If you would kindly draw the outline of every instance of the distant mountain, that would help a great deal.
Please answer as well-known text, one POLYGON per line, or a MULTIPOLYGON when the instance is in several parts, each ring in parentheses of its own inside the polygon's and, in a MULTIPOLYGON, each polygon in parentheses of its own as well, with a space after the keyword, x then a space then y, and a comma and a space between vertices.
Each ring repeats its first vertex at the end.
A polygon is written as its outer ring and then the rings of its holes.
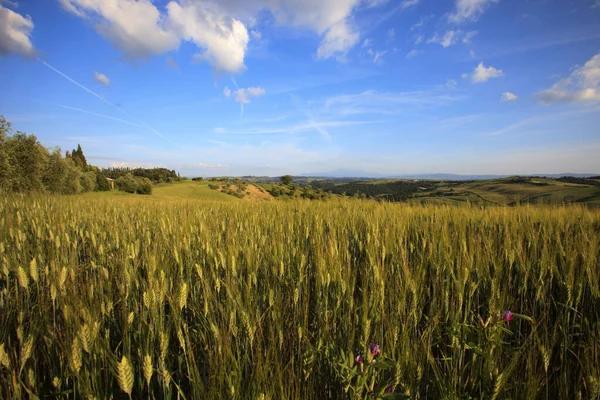
POLYGON ((298 175, 302 177, 323 178, 385 178, 389 176, 387 175, 381 174, 359 170, 354 170, 339 169, 328 172, 310 173, 298 175))
POLYGON ((580 178, 586 178, 600 175, 598 174, 564 173, 554 174, 540 174, 482 175, 467 175, 440 173, 422 174, 413 174, 391 175, 380 174, 357 170, 348 170, 341 169, 328 172, 305 174, 299 175, 304 177, 335 178, 367 178, 390 179, 407 179, 430 180, 467 181, 465 180, 486 180, 504 178, 515 176, 537 176, 551 178, 558 178, 568 176, 580 178))

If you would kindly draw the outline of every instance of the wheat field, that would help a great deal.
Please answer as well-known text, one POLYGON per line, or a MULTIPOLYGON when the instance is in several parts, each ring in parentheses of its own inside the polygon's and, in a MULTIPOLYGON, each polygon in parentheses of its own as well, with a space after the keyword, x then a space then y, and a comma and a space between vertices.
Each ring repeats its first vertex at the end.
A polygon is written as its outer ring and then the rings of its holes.
POLYGON ((388 204, 356 200, 309 201, 261 203, 215 203, 186 200, 149 201, 128 198, 40 197, 4 196, 0 200, 0 398, 281 399, 440 399, 600 399, 600 211, 579 207, 522 206, 485 208, 388 204))

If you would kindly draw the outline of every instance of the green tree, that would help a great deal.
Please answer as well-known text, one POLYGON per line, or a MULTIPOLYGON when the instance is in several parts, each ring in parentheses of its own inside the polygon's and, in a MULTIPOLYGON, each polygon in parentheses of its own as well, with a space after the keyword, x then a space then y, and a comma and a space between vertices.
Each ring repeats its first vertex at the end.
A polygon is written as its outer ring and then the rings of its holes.
POLYGON ((62 157, 60 149, 57 148, 49 154, 42 181, 46 190, 53 193, 62 193, 64 189, 64 183, 67 172, 67 165, 65 161, 62 157))
POLYGON ((76 194, 81 192, 81 187, 80 180, 81 172, 72 159, 65 159, 66 169, 66 173, 62 191, 63 194, 76 194))
POLYGON ((11 123, 7 121, 4 117, 0 115, 0 191, 7 191, 11 189, 12 175, 12 167, 10 161, 6 142, 7 138, 12 131, 11 123))
POLYGON ((95 190, 98 191, 109 191, 111 188, 109 183, 105 175, 101 172, 96 172, 96 183, 95 190))
POLYGON ((77 149, 73 150, 70 156, 74 162, 77 167, 84 171, 87 169, 88 165, 87 166, 87 161, 84 155, 81 147, 79 143, 77 149))
POLYGON ((85 172, 81 174, 80 179, 81 191, 84 192, 89 192, 94 190, 95 189, 96 181, 96 173, 92 171, 88 171, 90 172, 85 172))
POLYGON ((280 180, 281 184, 285 185, 289 185, 292 184, 293 180, 293 177, 290 175, 285 175, 280 178, 280 180))
POLYGON ((16 192, 44 191, 44 187, 42 181, 49 155, 47 149, 42 146, 37 140, 36 136, 32 134, 28 135, 17 130, 17 133, 9 137, 6 141, 6 147, 10 164, 12 168, 12 177, 11 182, 12 190, 16 192))

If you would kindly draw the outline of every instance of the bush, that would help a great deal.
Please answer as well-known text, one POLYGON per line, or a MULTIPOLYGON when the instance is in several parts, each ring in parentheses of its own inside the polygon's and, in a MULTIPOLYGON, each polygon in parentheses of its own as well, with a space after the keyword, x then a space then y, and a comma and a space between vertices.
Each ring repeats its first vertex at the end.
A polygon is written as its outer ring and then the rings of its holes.
POLYGON ((137 181, 130 172, 126 175, 121 177, 116 180, 116 185, 119 190, 129 193, 134 193, 137 191, 138 187, 138 181, 137 181))
POLYGON ((140 178, 136 178, 138 185, 136 191, 136 193, 141 194, 148 195, 152 194, 152 190, 153 186, 151 181, 147 178, 144 177, 140 178))

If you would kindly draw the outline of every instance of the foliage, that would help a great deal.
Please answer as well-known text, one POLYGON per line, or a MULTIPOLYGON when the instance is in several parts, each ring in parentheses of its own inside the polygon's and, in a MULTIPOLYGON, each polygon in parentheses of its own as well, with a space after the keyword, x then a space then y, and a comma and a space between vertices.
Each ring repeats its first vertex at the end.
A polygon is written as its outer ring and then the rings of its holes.
POLYGON ((285 175, 280 178, 281 185, 288 185, 292 184, 293 180, 293 177, 290 175, 285 175))
POLYGON ((136 177, 144 177, 155 183, 168 183, 180 180, 179 176, 175 170, 169 170, 165 168, 153 168, 149 169, 141 168, 109 168, 107 169, 102 169, 102 173, 106 176, 115 180, 121 177, 123 177, 129 174, 136 177))
MULTIPOLYGON (((328 202, 214 203, 170 199, 58 197, 7 195, 0 202, 0 398, 48 397, 99 398, 168 398, 333 399, 352 398, 353 390, 375 398, 598 398, 600 377, 598 346, 600 342, 600 211, 581 207, 461 207, 413 206, 357 200, 333 200, 328 202), (361 353, 368 363, 365 345, 377 342, 381 347, 380 361, 364 366, 365 376, 353 357, 361 353)), ((195 182, 180 187, 205 187, 195 182)))
POLYGON ((67 157, 63 158, 59 148, 47 149, 39 143, 35 135, 21 132, 14 132, 10 123, 0 116, 0 191, 26 193, 37 192, 41 193, 46 192, 58 194, 74 194, 94 190, 96 183, 96 168, 88 166, 80 146, 71 154, 67 152, 67 157))
POLYGON ((88 166, 87 161, 83 153, 83 151, 79 143, 77 149, 74 149, 70 154, 67 150, 66 157, 67 158, 71 158, 74 163, 80 170, 85 171, 86 171, 88 166))
POLYGON ((22 132, 18 132, 6 138, 6 150, 8 154, 8 159, 11 166, 11 190, 15 192, 29 192, 34 191, 43 192, 45 189, 43 185, 42 180, 48 156, 48 151, 39 143, 34 135, 28 135, 22 132))
POLYGON ((106 177, 102 172, 98 171, 97 173, 96 171, 96 181, 95 190, 100 191, 107 191, 111 190, 111 188, 110 184, 106 178, 106 177))
POLYGON ((147 178, 143 177, 136 177, 137 182, 137 186, 136 193, 141 194, 149 195, 152 194, 152 190, 153 186, 152 182, 147 178))
POLYGON ((129 193, 135 193, 138 189, 138 182, 131 173, 129 173, 116 179, 115 183, 117 188, 122 191, 129 193))
POLYGON ((400 181, 370 182, 354 182, 339 184, 327 181, 316 181, 312 183, 313 187, 334 193, 340 195, 347 194, 362 198, 369 197, 378 198, 382 200, 393 201, 404 201, 413 197, 414 194, 420 192, 423 188, 430 189, 434 188, 440 182, 432 181, 416 181, 398 180, 400 181))
POLYGON ((12 130, 11 123, 7 121, 4 117, 0 115, 0 191, 4 191, 11 190, 12 186, 12 165, 11 165, 7 146, 6 144, 6 140, 9 135, 12 134, 12 130))

